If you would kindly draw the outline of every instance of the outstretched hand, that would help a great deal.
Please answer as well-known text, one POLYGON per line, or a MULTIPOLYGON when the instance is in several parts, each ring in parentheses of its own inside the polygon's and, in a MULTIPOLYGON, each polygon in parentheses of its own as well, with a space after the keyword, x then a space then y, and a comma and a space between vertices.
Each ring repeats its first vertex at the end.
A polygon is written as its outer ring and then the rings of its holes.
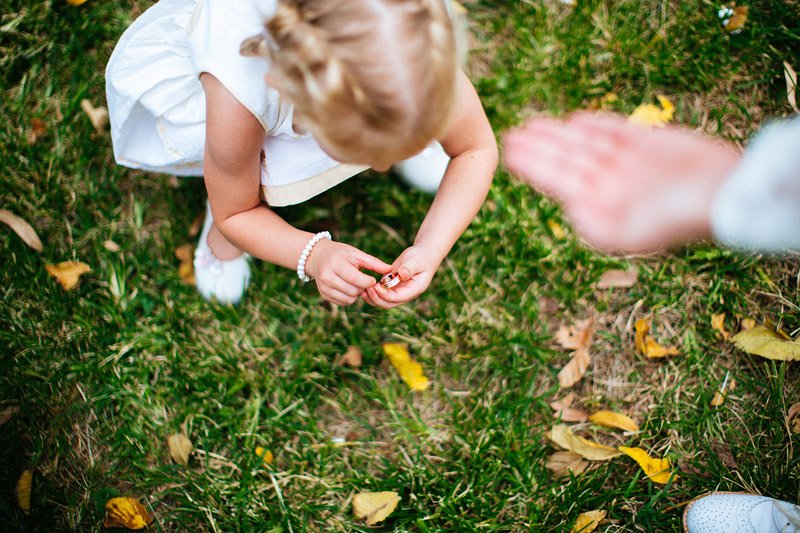
POLYGON ((392 266, 352 246, 342 243, 329 240, 322 240, 314 246, 306 266, 306 272, 314 278, 320 295, 326 300, 336 305, 348 305, 353 303, 363 294, 366 289, 375 285, 377 279, 361 271, 367 270, 382 274, 386 274, 392 270, 392 266))
POLYGON ((620 252, 650 252, 710 236, 710 211, 714 196, 727 175, 733 170, 740 156, 733 145, 674 126, 660 128, 632 125, 624 117, 608 114, 577 113, 566 120, 538 118, 504 136, 505 163, 509 170, 526 180, 532 186, 560 201, 575 229, 589 244, 601 249, 620 252))
POLYGON ((367 289, 363 295, 363 299, 373 306, 387 309, 407 303, 421 294, 428 288, 440 263, 434 259, 435 255, 423 246, 415 245, 405 249, 392 265, 391 270, 399 275, 401 282, 389 290, 378 283, 367 289))

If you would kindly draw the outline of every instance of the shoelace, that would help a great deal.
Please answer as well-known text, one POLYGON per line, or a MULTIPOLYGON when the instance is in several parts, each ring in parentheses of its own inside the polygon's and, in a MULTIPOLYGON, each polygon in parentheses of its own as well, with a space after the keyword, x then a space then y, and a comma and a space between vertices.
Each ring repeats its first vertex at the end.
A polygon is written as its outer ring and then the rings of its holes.
MULTIPOLYGON (((790 524, 796 528, 800 529, 800 507, 787 503, 788 502, 775 501, 774 506, 788 519, 790 524)), ((784 531, 786 530, 784 527, 784 531)))

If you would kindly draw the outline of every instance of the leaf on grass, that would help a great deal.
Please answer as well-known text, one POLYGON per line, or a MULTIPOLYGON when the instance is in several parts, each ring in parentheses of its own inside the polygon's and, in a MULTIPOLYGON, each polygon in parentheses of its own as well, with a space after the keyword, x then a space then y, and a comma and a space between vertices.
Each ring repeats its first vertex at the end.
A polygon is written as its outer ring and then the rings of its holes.
POLYGON ((29 469, 22 472, 16 484, 15 491, 17 502, 20 507, 27 515, 30 511, 31 495, 33 472, 29 469))
POLYGON ((742 331, 731 338, 738 348, 748 353, 767 358, 767 359, 789 361, 800 360, 800 343, 791 340, 787 340, 777 332, 764 326, 759 326, 748 330, 742 331))
POLYGON ((31 118, 31 129, 27 137, 29 144, 35 144, 39 138, 43 136, 47 133, 47 125, 42 119, 36 118, 31 118))
POLYGON ((0 426, 1 426, 8 422, 17 411, 18 413, 19 408, 14 406, 10 406, 1 411, 0 412, 0 426))
POLYGON ((269 450, 268 450, 258 445, 255 449, 255 454, 260 457, 261 457, 263 462, 268 465, 273 463, 274 458, 273 453, 269 450))
POLYGON ((727 340, 730 335, 730 332, 726 330, 724 325, 726 316, 724 313, 711 314, 711 324, 712 328, 716 330, 720 334, 724 340, 727 340))
POLYGON ((128 497, 119 497, 108 500, 105 505, 106 516, 102 525, 107 528, 124 528, 132 530, 139 530, 148 526, 152 522, 153 517, 141 503, 135 499, 128 497))
POLYGON ((741 321, 740 330, 744 331, 752 329, 756 326, 756 323, 754 319, 750 318, 746 318, 741 321))
POLYGON ((667 98, 661 95, 656 95, 661 107, 648 103, 639 105, 629 117, 628 121, 635 124, 662 127, 667 123, 671 121, 674 113, 674 106, 667 98))
POLYGON ((352 504, 354 515, 358 518, 364 518, 366 521, 366 525, 373 525, 384 521, 395 509, 400 501, 400 497, 396 492, 388 491, 382 492, 366 492, 357 494, 353 497, 352 504))
POLYGON ((725 376, 723 382, 719 388, 715 393, 711 401, 710 406, 717 407, 723 404, 726 398, 728 393, 734 391, 737 381, 730 379, 730 372, 728 371, 725 376))
POLYGON ((362 353, 361 349, 355 346, 348 346, 348 347, 344 355, 342 355, 339 361, 339 365, 346 365, 353 368, 358 368, 362 366, 363 360, 362 353))
POLYGON ((550 230, 555 238, 559 240, 564 239, 566 235, 565 229, 557 222, 551 219, 547 219, 547 225, 550 230))
POLYGON ((549 456, 545 464, 546 468, 552 471, 556 477, 566 477, 571 473, 577 476, 586 470, 590 463, 584 459, 579 455, 571 451, 558 451, 549 456))
POLYGON ((71 290, 77 286, 82 275, 91 272, 91 268, 85 263, 78 261, 67 261, 53 265, 45 264, 46 271, 58 281, 65 290, 71 290))
POLYGON ((396 369, 401 377, 412 390, 419 391, 427 389, 429 385, 429 381, 423 372, 422 366, 410 357, 408 350, 407 345, 402 343, 383 343, 383 349, 389 360, 396 369))
POLYGON ((121 248, 115 241, 111 240, 106 240, 103 244, 104 249, 105 249, 110 252, 115 253, 120 252, 121 248))
POLYGON ((168 441, 169 452, 171 457, 175 463, 186 466, 193 449, 192 443, 187 436, 181 433, 177 433, 169 436, 168 441))
POLYGON ((578 517, 575 524, 570 533, 589 533, 595 530, 606 516, 607 512, 603 510, 594 510, 581 513, 578 517))
POLYGON ((549 404, 555 410, 554 417, 559 418, 565 422, 586 422, 588 419, 588 412, 578 409, 572 408, 571 405, 574 399, 574 393, 572 391, 560 400, 554 401, 549 404))
POLYGON ((800 434, 800 403, 795 403, 788 409, 786 420, 788 425, 790 429, 793 433, 800 434))
POLYGON ((94 107, 88 99, 83 99, 80 103, 82 109, 89 118, 93 126, 98 132, 102 132, 108 124, 109 116, 107 108, 102 106, 94 107))
POLYGON ((185 284, 194 286, 196 282, 193 262, 194 250, 194 246, 188 243, 178 246, 174 251, 176 258, 180 261, 178 269, 178 274, 180 278, 185 284))
POLYGON ((561 325, 555 336, 556 342, 565 349, 571 350, 575 350, 582 346, 588 346, 591 341, 591 336, 594 330, 594 322, 592 318, 579 321, 573 326, 561 325))
POLYGON ((749 8, 748 6, 736 6, 732 7, 727 7, 723 8, 719 11, 719 15, 722 20, 722 24, 726 31, 732 35, 735 35, 741 32, 748 18, 749 8))
POLYGON ((800 113, 800 109, 798 109, 796 97, 798 82, 797 74, 788 62, 784 61, 783 63, 785 80, 786 82, 787 99, 790 105, 795 112, 796 113, 800 113))
POLYGON ((597 283, 597 289, 622 288, 629 288, 635 285, 635 284, 638 279, 638 270, 633 269, 627 270, 612 269, 603 273, 597 283))
POLYGON ((88 0, 67 0, 67 3, 73 6, 79 6, 85 3, 88 0))
POLYGON ((598 425, 610 428, 619 429, 626 431, 633 432, 639 431, 639 426, 633 419, 623 414, 607 410, 603 410, 592 414, 589 418, 590 421, 598 425))
POLYGON ((648 335, 650 328, 648 319, 643 318, 637 320, 635 324, 635 335, 634 339, 636 351, 644 355, 649 358, 659 358, 672 355, 679 355, 680 352, 674 347, 666 347, 658 343, 652 336, 648 335))
POLYGON ((562 346, 576 346, 575 351, 571 353, 572 358, 558 373, 559 384, 562 388, 566 388, 570 387, 579 381, 585 374, 591 361, 591 355, 589 350, 594 329, 594 320, 590 318, 578 323, 577 328, 579 328, 576 334, 569 339, 560 339, 563 341, 562 346))
POLYGON ((202 211, 196 215, 187 232, 188 236, 193 238, 197 236, 200 232, 202 228, 203 224, 205 220, 206 212, 202 211))
POLYGON ((43 251, 43 244, 32 226, 22 218, 6 210, 0 209, 0 222, 4 223, 10 227, 23 241, 26 245, 38 252, 43 251))
POLYGON ((567 425, 559 424, 552 427, 547 436, 549 440, 563 449, 574 452, 584 458, 593 461, 604 461, 621 455, 620 451, 614 448, 608 447, 579 436, 575 435, 567 425))
POLYGON ((620 446, 619 450, 633 459, 637 462, 645 473, 653 482, 661 484, 666 484, 670 478, 671 473, 671 465, 668 458, 660 459, 651 457, 645 450, 637 447, 628 447, 620 446))

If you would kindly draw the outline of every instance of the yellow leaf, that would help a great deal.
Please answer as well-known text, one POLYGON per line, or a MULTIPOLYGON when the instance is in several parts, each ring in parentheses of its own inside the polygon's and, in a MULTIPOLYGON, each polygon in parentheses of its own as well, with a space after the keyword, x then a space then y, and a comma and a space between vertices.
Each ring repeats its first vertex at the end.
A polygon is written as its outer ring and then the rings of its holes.
POLYGON ((595 412, 589 417, 589 421, 602 426, 610 428, 622 429, 623 431, 635 432, 639 430, 638 424, 631 418, 626 415, 606 410, 595 412))
POLYGON ((77 286, 81 276, 86 273, 91 272, 91 268, 85 263, 77 261, 67 261, 54 265, 45 265, 46 271, 58 281, 65 290, 70 290, 77 286))
POLYGON ((717 407, 723 404, 727 396, 728 392, 733 391, 736 385, 736 381, 730 379, 730 373, 731 372, 727 371, 724 379, 719 389, 715 392, 714 396, 711 401, 711 406, 717 407))
POLYGON ((750 318, 746 318, 741 321, 741 325, 740 329, 744 331, 744 330, 748 330, 753 329, 756 325, 756 323, 754 319, 750 318))
POLYGON ((635 335, 634 339, 635 343, 635 348, 638 353, 645 354, 646 350, 645 339, 646 338, 650 328, 649 324, 649 320, 645 318, 640 318, 635 323, 635 335))
POLYGON ((400 343, 384 343, 383 348, 384 352, 401 377, 412 390, 419 391, 427 389, 429 385, 429 381, 423 372, 422 366, 411 358, 408 351, 407 345, 400 343))
POLYGON ((547 225, 556 239, 562 239, 566 236, 566 232, 562 226, 558 223, 551 219, 547 219, 547 225))
POLYGON ((620 455, 620 451, 614 448, 608 447, 576 435, 572 431, 569 427, 563 424, 559 424, 552 427, 546 436, 555 444, 566 450, 571 451, 586 459, 593 461, 604 461, 620 455))
POLYGON ((274 458, 273 454, 270 450, 266 450, 260 446, 255 447, 255 454, 260 457, 261 457, 264 463, 269 465, 273 462, 274 458))
POLYGON ((665 347, 660 344, 652 337, 648 335, 650 328, 648 319, 643 318, 637 320, 635 324, 635 333, 634 340, 636 351, 644 355, 649 358, 658 358, 673 355, 678 355, 679 351, 673 347, 665 347))
POLYGON ((357 368, 361 367, 363 361, 362 352, 358 347, 349 345, 344 355, 340 358, 339 363, 341 365, 345 365, 349 366, 353 368, 357 368))
POLYGON ((196 284, 193 260, 194 256, 194 246, 188 243, 179 246, 175 249, 174 253, 176 257, 180 262, 178 269, 178 274, 181 280, 188 285, 194 286, 196 284))
POLYGON ((124 528, 132 530, 139 530, 148 526, 152 521, 153 517, 148 513, 146 508, 138 500, 128 497, 119 497, 108 500, 105 505, 106 516, 102 525, 107 528, 124 528))
POLYGON ((569 451, 556 451, 546 460, 545 467, 552 471, 556 477, 566 477, 570 472, 574 475, 578 475, 585 471, 590 464, 576 453, 569 451))
POLYGON ((6 210, 0 209, 0 222, 4 223, 10 227, 22 240, 26 245, 38 252, 42 252, 43 248, 42 243, 34 229, 29 223, 20 217, 6 210))
POLYGON ((16 498, 19 506, 27 515, 30 511, 31 495, 33 472, 29 469, 23 471, 17 482, 15 492, 16 498))
POLYGON ((73 6, 79 6, 85 3, 88 0, 67 0, 67 3, 73 6))
POLYGON ((102 132, 108 123, 109 118, 108 109, 102 106, 94 107, 88 99, 83 99, 80 103, 82 109, 89 118, 92 124, 96 130, 102 132))
POLYGON ((719 313, 717 314, 712 314, 711 319, 711 324, 712 328, 719 332, 724 340, 727 340, 731 333, 727 331, 724 324, 726 318, 725 313, 719 313))
POLYGON ((588 419, 588 413, 582 410, 570 407, 574 397, 574 393, 570 392, 561 400, 551 402, 550 405, 555 411, 554 416, 565 422, 586 422, 588 419))
POLYGON ((358 518, 362 518, 366 519, 366 525, 373 525, 381 522, 387 518, 395 509, 400 501, 400 496, 395 492, 385 491, 383 492, 366 492, 357 494, 353 497, 352 504, 354 515, 358 518))
POLYGON ((629 122, 641 125, 649 125, 661 127, 666 123, 671 121, 674 113, 674 106, 667 98, 661 95, 656 95, 661 107, 648 103, 639 105, 629 117, 629 122))
POLYGON ((791 340, 787 340, 778 333, 763 326, 759 326, 748 330, 742 331, 734 336, 732 339, 738 348, 748 353, 774 360, 792 361, 800 360, 800 343, 791 340))
POLYGON ((177 433, 168 437, 168 442, 169 452, 171 457, 175 463, 186 466, 188 463, 189 457, 193 450, 193 445, 187 436, 181 433, 177 433))
POLYGON ((606 516, 607 512, 603 510, 595 510, 581 513, 578 517, 575 524, 570 533, 589 533, 595 530, 606 516))
POLYGON ((666 484, 670 478, 671 472, 671 466, 668 458, 660 459, 651 457, 645 450, 637 447, 627 447, 621 446, 618 450, 635 460, 640 466, 645 473, 653 482, 661 484, 666 484))
POLYGON ((597 283, 597 289, 620 288, 628 288, 633 286, 636 282, 638 278, 638 271, 634 269, 624 270, 612 269, 603 273, 597 283))

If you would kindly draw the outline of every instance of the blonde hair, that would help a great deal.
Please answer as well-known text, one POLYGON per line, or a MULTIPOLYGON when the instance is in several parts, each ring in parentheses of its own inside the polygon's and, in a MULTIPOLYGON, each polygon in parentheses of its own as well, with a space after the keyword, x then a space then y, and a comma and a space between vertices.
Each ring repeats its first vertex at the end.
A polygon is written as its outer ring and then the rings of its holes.
POLYGON ((283 96, 295 106, 294 115, 325 143, 355 159, 371 157, 378 153, 395 161, 413 155, 444 132, 453 108, 458 63, 455 36, 444 0, 279 0, 273 17, 266 22, 267 39, 249 39, 242 44, 242 53, 246 55, 266 55, 271 62, 269 78, 283 96))

